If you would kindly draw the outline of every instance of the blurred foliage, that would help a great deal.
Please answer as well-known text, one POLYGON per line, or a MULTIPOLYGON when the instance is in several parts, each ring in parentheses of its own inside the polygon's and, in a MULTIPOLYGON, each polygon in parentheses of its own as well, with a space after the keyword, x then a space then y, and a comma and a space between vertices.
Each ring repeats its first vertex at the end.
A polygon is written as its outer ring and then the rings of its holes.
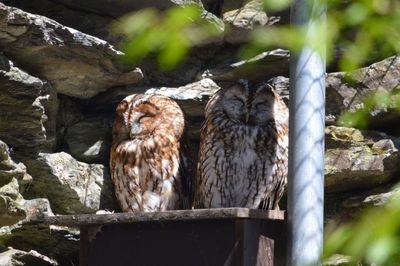
POLYGON ((398 266, 400 262, 400 190, 396 189, 390 201, 385 206, 371 209, 364 213, 359 220, 343 225, 332 232, 328 232, 325 242, 324 253, 325 258, 337 253, 350 255, 355 263, 349 265, 358 265, 359 261, 364 265, 373 265, 398 266))
MULTIPOLYGON (((351 1, 327 0, 327 21, 318 18, 324 18, 320 3, 325 4, 325 0, 308 0, 314 3, 314 20, 313 24, 291 25, 276 25, 256 28, 252 33, 252 40, 249 45, 245 46, 242 53, 244 57, 248 58, 273 47, 287 48, 296 52, 306 44, 326 56, 327 63, 337 60, 341 71, 348 71, 359 67, 370 60, 372 54, 378 54, 381 58, 400 52, 400 0, 355 0, 351 1)), ((166 11, 161 11, 154 9, 146 9, 125 16, 114 25, 114 29, 127 37, 123 47, 126 54, 125 59, 128 62, 136 61, 150 54, 156 54, 161 67, 172 68, 181 62, 191 47, 197 46, 213 39, 223 33, 219 25, 214 21, 204 18, 206 14, 202 6, 195 4, 182 6, 177 6, 166 11)), ((263 2, 267 13, 284 10, 290 7, 292 0, 259 0, 263 2)))
MULTIPOLYGON (((252 34, 252 40, 240 53, 247 59, 261 52, 277 47, 297 52, 305 45, 323 54, 328 64, 335 62, 341 71, 350 71, 377 59, 381 59, 400 52, 400 0, 327 0, 326 22, 323 15, 322 1, 315 1, 313 14, 315 18, 312 24, 278 25, 256 28, 252 34)), ((146 9, 122 18, 113 28, 127 36, 123 46, 126 62, 137 61, 148 55, 156 56, 162 69, 170 69, 181 63, 192 47, 204 44, 220 35, 222 31, 219 26, 205 19, 201 7, 194 5, 175 7, 164 12, 153 9, 146 9)), ((326 239, 324 257, 339 253, 352 256, 354 260, 376 265, 400 265, 400 196, 396 195, 385 207, 369 210, 357 221, 344 225, 329 233, 326 239)), ((366 97, 363 107, 354 112, 347 112, 339 120, 342 125, 364 128, 368 126, 368 118, 373 110, 400 107, 400 94, 382 91, 377 88, 378 92, 366 97)), ((292 4, 290 0, 263 0, 266 12, 285 10, 292 4)))
MULTIPOLYGON (((253 43, 249 46, 245 48, 245 55, 249 52, 254 53, 265 50, 266 47, 285 47, 293 51, 298 51, 307 42, 310 47, 324 52, 328 65, 333 60, 338 61, 339 69, 343 71, 347 71, 355 69, 371 61, 371 55, 379 55, 380 59, 400 52, 400 1, 396 0, 355 0, 351 1, 335 0, 327 0, 326 24, 323 18, 320 5, 326 1, 317 1, 309 0, 314 3, 314 20, 313 24, 281 25, 269 27, 262 27, 253 32, 253 43)), ((282 1, 278 1, 264 0, 266 8, 271 7, 277 8, 278 10, 287 8, 291 1, 286 0, 282 1), (271 4, 277 2, 281 4, 271 4)))
MULTIPOLYGON (((368 129, 371 115, 390 109, 397 109, 400 113, 400 90, 390 92, 388 91, 380 90, 377 87, 377 92, 372 93, 365 97, 363 100, 362 106, 358 109, 354 111, 348 111, 343 114, 339 119, 338 124, 342 126, 350 127, 354 127, 362 129, 368 129)), ((400 76, 399 79, 400 82, 400 76)))
MULTIPOLYGON (((256 28, 252 34, 252 41, 240 53, 247 59, 268 49, 277 47, 289 49, 296 53, 305 45, 323 54, 328 64, 335 62, 341 71, 350 71, 376 60, 400 53, 400 0, 327 0, 326 22, 324 19, 322 1, 314 1, 314 20, 312 24, 278 25, 256 28)), ((201 8, 195 5, 185 6, 178 6, 164 12, 148 9, 126 16, 113 26, 116 30, 126 35, 126 39, 124 43, 125 61, 129 62, 136 61, 148 55, 157 56, 160 66, 165 69, 171 69, 181 62, 188 53, 191 47, 201 45, 219 36, 222 32, 220 27, 205 19, 201 8)), ((340 253, 353 256, 356 261, 363 261, 376 265, 400 265, 400 196, 396 195, 385 207, 370 210, 362 216, 360 220, 343 226, 327 235, 325 250, 325 256, 340 253)), ((368 117, 372 111, 384 108, 400 108, 400 94, 379 91, 376 87, 378 92, 366 97, 362 108, 354 112, 347 112, 340 119, 339 124, 355 127, 368 127, 368 117)), ((267 12, 285 10, 292 4, 290 0, 263 0, 267 12)))
MULTIPOLYGON (((315 3, 313 13, 315 18, 313 24, 287 25, 259 28, 253 32, 253 42, 242 51, 245 56, 253 56, 269 47, 284 47, 292 51, 297 52, 305 45, 325 55, 327 64, 336 63, 341 71, 350 71, 362 66, 395 54, 400 54, 400 0, 355 0, 351 1, 335 0, 326 1, 326 24, 318 11, 322 8, 317 5, 325 1, 310 1, 315 3)), ((361 109, 345 112, 338 121, 339 125, 356 127, 362 129, 368 128, 369 119, 374 111, 388 108, 400 110, 400 97, 398 92, 400 88, 393 88, 392 92, 380 91, 380 88, 375 88, 375 91, 366 97, 361 109)), ((288 7, 284 5, 279 6, 270 3, 275 1, 265 0, 266 7, 273 6, 280 9, 288 7)), ((290 1, 283 1, 289 5, 290 1)))
POLYGON ((203 19, 202 9, 199 5, 193 4, 184 6, 177 6, 164 12, 151 8, 142 10, 126 16, 113 25, 115 31, 125 35, 126 39, 123 43, 122 47, 125 52, 125 56, 123 59, 126 63, 137 61, 150 54, 156 54, 160 67, 167 70, 173 68, 183 60, 189 51, 191 47, 201 44, 222 33, 215 24, 203 19))

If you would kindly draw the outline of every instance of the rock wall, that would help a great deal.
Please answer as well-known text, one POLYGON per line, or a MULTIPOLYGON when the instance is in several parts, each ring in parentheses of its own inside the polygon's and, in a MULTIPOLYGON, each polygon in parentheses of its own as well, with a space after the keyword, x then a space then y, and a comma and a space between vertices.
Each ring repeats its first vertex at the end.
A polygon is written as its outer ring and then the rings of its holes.
MULTIPOLYGON (((99 210, 119 211, 115 201, 108 166, 111 129, 116 105, 124 97, 133 93, 159 93, 177 100, 187 115, 189 134, 195 155, 205 104, 222 82, 242 78, 269 81, 288 103, 290 52, 280 49, 267 51, 247 60, 240 59, 237 54, 242 45, 246 43, 253 28, 288 22, 288 13, 266 14, 257 2, 202 0, 209 13, 205 18, 224 26, 225 34, 221 41, 194 49, 183 65, 170 72, 161 72, 152 58, 146 59, 137 66, 123 67, 117 62, 122 53, 117 47, 121 37, 109 31, 109 24, 123 14, 149 6, 163 9, 189 1, 137 1, 117 1, 111 6, 104 1, 5 0, 0 5, 0 227, 0 265, 19 265, 30 262, 39 265, 77 265, 79 232, 70 228, 50 227, 26 223, 34 217, 45 215, 83 213, 93 213, 99 210)), ((399 113, 389 108, 370 112, 375 131, 365 131, 337 126, 337 119, 343 111, 364 108, 361 101, 369 92, 379 90, 398 91, 400 82, 400 56, 394 56, 350 73, 333 72, 327 74, 326 122, 326 221, 344 221, 356 215, 357 211, 367 206, 383 204, 390 197, 393 184, 398 180, 400 167, 400 148, 399 113)))

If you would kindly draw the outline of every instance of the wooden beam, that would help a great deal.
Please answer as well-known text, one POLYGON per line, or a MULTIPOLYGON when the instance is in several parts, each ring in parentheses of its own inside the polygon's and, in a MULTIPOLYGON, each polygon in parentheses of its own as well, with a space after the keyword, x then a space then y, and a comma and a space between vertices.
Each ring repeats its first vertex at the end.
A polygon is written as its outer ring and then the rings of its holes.
POLYGON ((219 208, 217 209, 206 209, 184 210, 178 210, 158 212, 144 212, 122 213, 100 214, 87 214, 69 215, 47 216, 35 220, 29 221, 32 223, 41 223, 53 225, 74 226, 76 227, 88 225, 100 225, 111 224, 160 221, 172 221, 193 220, 216 219, 227 219, 246 218, 259 219, 284 220, 285 216, 285 211, 275 210, 265 210, 242 208, 219 208))

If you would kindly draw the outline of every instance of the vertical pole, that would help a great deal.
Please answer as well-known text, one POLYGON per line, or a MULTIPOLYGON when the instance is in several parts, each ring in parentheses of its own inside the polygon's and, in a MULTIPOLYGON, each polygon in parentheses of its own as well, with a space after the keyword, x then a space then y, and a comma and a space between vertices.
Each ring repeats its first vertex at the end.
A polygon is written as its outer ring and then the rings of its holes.
POLYGON ((288 234, 287 266, 321 265, 320 258, 323 246, 323 214, 324 192, 324 139, 325 117, 325 64, 324 55, 316 51, 310 40, 315 40, 316 30, 321 22, 325 23, 325 7, 320 0, 294 0, 291 12, 291 23, 295 26, 304 26, 307 34, 304 34, 305 44, 299 52, 291 55, 290 76, 290 110, 289 133, 289 167, 288 190, 288 234))

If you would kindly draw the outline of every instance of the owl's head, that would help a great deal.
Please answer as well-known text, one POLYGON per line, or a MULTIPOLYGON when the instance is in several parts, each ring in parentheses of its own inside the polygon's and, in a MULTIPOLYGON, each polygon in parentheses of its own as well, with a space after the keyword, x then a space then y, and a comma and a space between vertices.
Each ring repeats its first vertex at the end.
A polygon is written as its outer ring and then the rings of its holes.
POLYGON ((134 139, 142 139, 148 137, 152 137, 156 135, 160 135, 171 136, 179 139, 183 132, 184 124, 184 119, 183 112, 175 101, 165 96, 153 94, 135 94, 127 97, 121 101, 116 110, 116 117, 113 129, 113 138, 121 140, 134 139))
POLYGON ((263 126, 280 116, 287 116, 287 109, 280 97, 275 93, 270 85, 265 83, 254 84, 247 80, 241 79, 230 86, 220 90, 210 102, 206 108, 206 116, 212 113, 222 112, 222 114, 235 123, 251 126, 263 126))

